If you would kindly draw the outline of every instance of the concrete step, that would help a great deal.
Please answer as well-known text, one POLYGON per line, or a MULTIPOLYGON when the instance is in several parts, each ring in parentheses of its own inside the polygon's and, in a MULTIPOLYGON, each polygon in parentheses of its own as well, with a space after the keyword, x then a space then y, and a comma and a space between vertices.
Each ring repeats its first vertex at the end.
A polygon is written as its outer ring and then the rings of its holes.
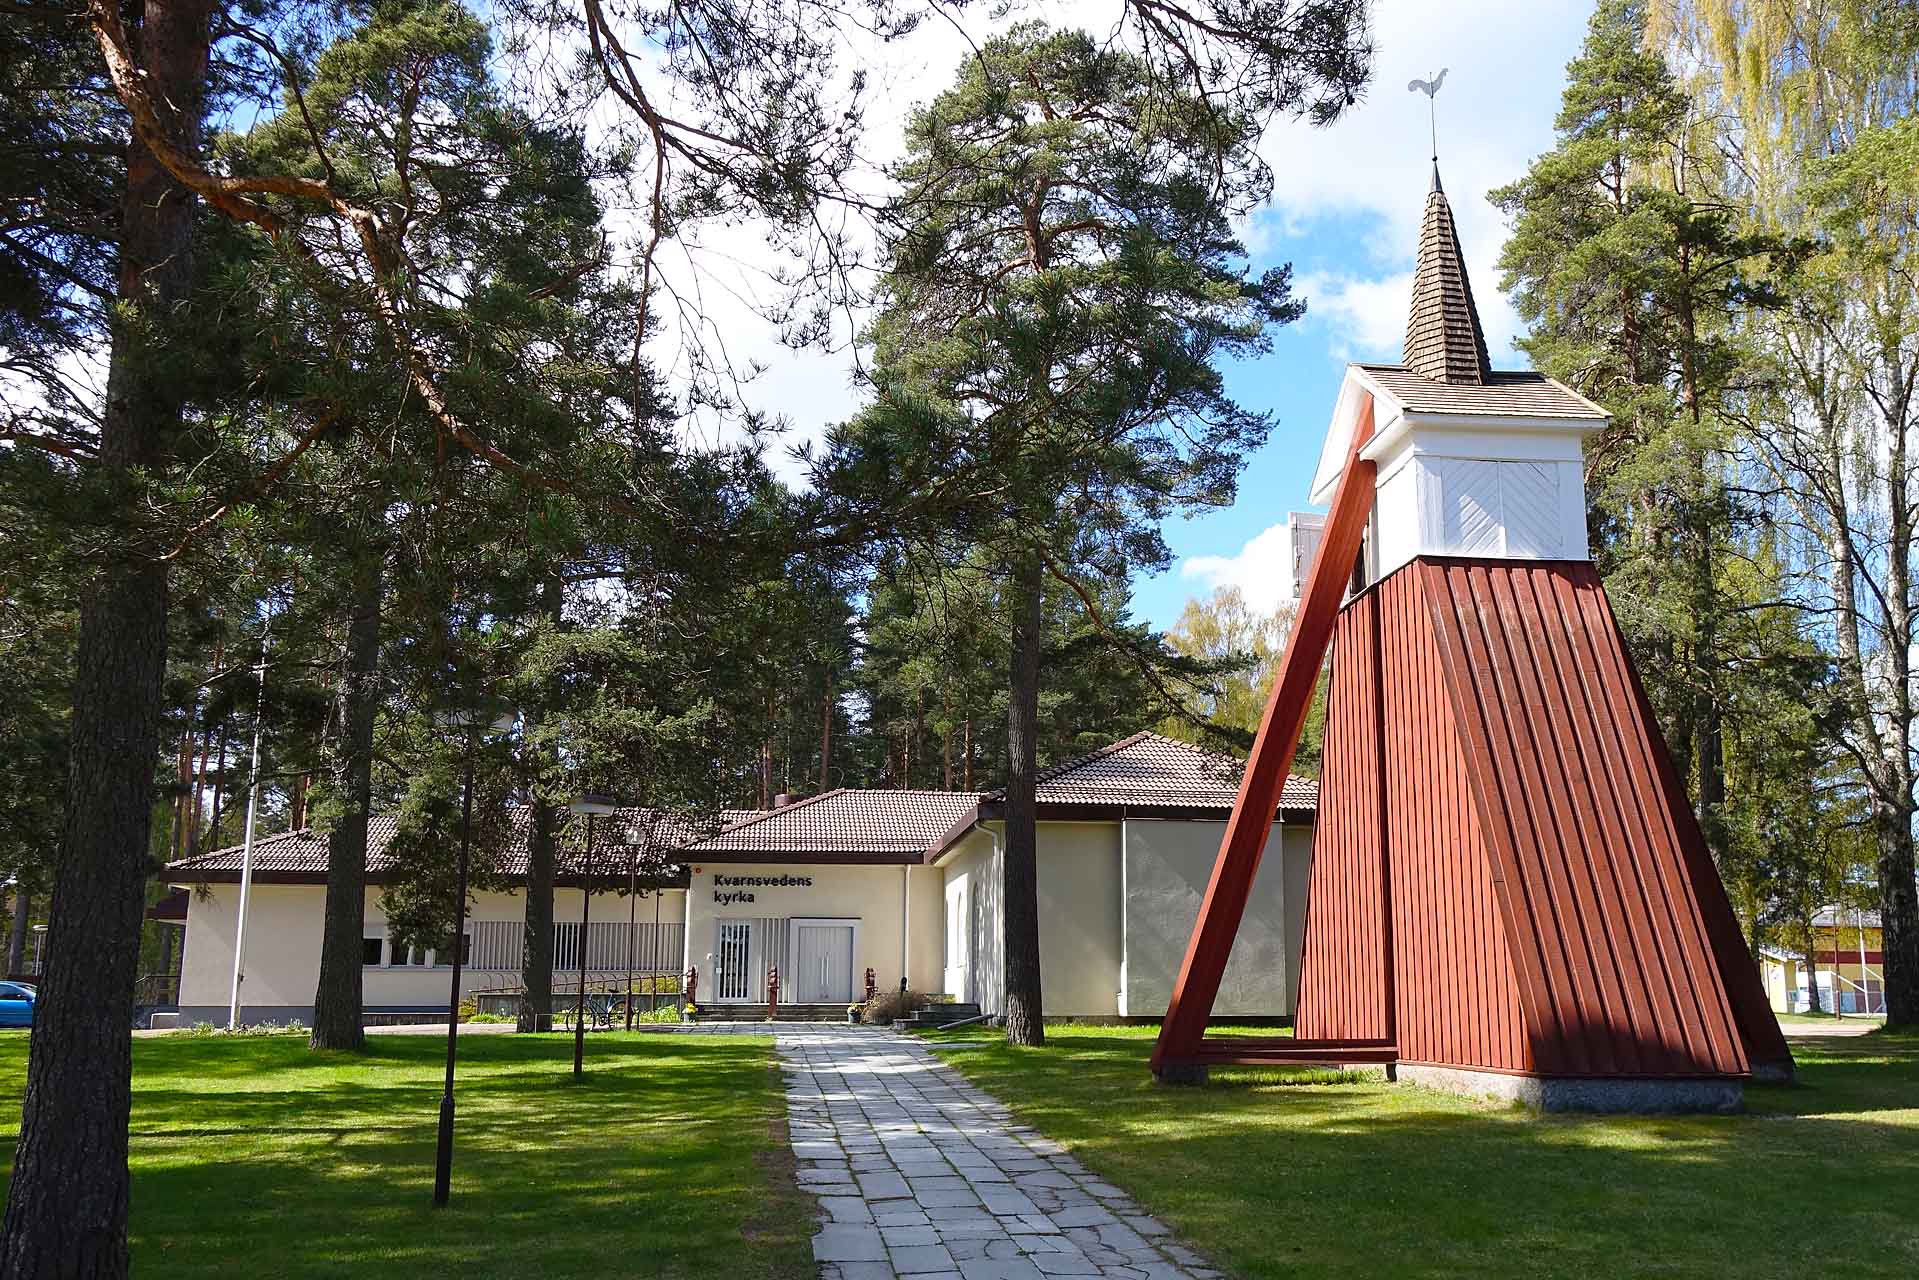
POLYGON ((918 1028, 942 1026, 979 1017, 981 1010, 976 1002, 955 1002, 931 1005, 917 1012, 910 1018, 901 1020, 899 1025, 918 1028))
MULTIPOLYGON (((790 1004, 783 1001, 778 1006, 777 1019, 783 1022, 827 1022, 843 1023, 847 1021, 847 1003, 809 1004, 790 1004)), ((762 1004, 736 1004, 702 1005, 693 1021, 706 1022, 760 1021, 767 1018, 767 1005, 762 1004)))

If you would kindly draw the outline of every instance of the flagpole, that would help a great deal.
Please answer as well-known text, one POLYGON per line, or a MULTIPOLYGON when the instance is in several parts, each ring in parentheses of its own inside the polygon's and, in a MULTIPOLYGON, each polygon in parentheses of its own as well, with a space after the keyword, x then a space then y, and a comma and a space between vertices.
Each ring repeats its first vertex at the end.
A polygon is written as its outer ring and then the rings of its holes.
POLYGON ((244 834, 240 888, 230 995, 228 1029, 237 1029, 241 986, 244 979, 243 960, 247 918, 249 906, 259 789, 260 756, 264 713, 264 695, 270 627, 270 620, 262 634, 256 703, 256 712, 251 750, 250 787, 244 834))

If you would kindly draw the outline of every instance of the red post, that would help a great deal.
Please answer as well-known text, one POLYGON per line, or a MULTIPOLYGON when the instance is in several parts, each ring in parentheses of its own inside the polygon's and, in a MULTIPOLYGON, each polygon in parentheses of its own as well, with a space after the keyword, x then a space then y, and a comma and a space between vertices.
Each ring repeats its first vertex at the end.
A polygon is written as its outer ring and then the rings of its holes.
POLYGON ((776 967, 770 967, 768 972, 767 985, 768 996, 767 1011, 768 1021, 777 1020, 778 1013, 779 975, 776 967))
POLYGON ((1168 1066, 1195 1061, 1244 912, 1374 502, 1375 464, 1358 456, 1374 430, 1372 396, 1363 397, 1348 456, 1291 633, 1151 1059, 1153 1073, 1163 1079, 1168 1066))

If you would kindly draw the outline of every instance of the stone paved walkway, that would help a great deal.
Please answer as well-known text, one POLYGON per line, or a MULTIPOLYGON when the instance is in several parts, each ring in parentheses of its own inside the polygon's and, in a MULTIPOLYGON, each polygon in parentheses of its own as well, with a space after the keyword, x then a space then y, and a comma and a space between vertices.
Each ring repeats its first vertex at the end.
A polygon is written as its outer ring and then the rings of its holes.
POLYGON ((1118 1188, 1099 1180, 1051 1140, 1014 1121, 1006 1108, 910 1037, 878 1029, 788 1023, 776 1029, 800 1185, 818 1197, 826 1222, 812 1242, 823 1280, 1037 1280, 1045 1276, 1099 1276, 1139 1280, 1203 1280, 1219 1276, 1198 1255, 1171 1240, 1166 1227, 1141 1211, 1118 1188))

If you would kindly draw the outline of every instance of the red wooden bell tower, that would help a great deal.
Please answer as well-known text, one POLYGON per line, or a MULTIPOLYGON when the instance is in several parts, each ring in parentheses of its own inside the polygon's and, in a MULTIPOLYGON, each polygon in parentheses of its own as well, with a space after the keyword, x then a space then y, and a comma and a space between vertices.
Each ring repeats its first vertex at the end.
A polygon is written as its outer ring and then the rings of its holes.
POLYGON ((1313 489, 1332 509, 1152 1059, 1157 1078, 1190 1082, 1214 1064, 1373 1063, 1434 1086, 1525 1100, 1551 1109, 1688 1110, 1737 1107, 1745 1079, 1790 1077, 1792 1061, 1587 552, 1581 440, 1606 422, 1600 408, 1541 374, 1491 370, 1447 201, 1435 173, 1426 207, 1403 364, 1349 367, 1313 489), (1331 683, 1295 1037, 1206 1039, 1205 1029, 1322 663, 1331 648, 1331 683))

